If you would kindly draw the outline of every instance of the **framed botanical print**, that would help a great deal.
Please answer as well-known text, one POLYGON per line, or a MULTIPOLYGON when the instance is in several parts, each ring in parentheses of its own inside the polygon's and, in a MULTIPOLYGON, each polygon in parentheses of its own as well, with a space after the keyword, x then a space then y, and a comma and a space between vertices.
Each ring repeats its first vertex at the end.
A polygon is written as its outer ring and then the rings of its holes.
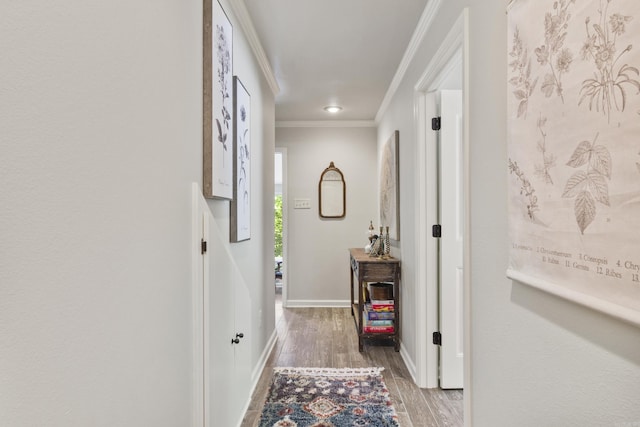
POLYGON ((232 242, 238 242, 250 239, 251 233, 251 130, 251 97, 238 77, 234 75, 233 82, 233 92, 234 96, 233 109, 234 114, 233 129, 234 138, 233 149, 234 173, 233 183, 234 187, 233 196, 230 206, 230 238, 232 242))
POLYGON ((203 44, 204 48, 203 57, 203 175, 203 190, 205 197, 213 198, 232 199, 233 195, 233 104, 232 90, 233 56, 233 30, 232 25, 219 2, 215 0, 204 0, 203 44))

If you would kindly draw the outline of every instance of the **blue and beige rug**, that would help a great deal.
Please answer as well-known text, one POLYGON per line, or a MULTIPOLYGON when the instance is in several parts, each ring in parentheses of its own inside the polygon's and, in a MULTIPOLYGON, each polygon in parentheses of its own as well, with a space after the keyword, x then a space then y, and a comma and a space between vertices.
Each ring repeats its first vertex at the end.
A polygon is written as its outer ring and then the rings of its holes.
POLYGON ((371 367, 373 368, 275 368, 268 396, 261 417, 259 427, 298 427, 387 426, 399 426, 396 413, 389 398, 389 392, 383 380, 381 373, 384 368, 371 367))

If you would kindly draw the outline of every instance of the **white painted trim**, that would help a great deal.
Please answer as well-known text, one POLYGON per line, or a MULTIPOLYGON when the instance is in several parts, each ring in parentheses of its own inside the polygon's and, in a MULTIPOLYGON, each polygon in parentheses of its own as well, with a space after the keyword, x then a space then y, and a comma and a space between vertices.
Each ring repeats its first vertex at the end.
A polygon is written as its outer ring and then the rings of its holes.
POLYGON ((192 427, 205 427, 204 420, 204 347, 203 292, 203 272, 202 267, 203 257, 198 249, 202 235, 202 214, 199 208, 199 198, 202 193, 198 184, 194 182, 192 185, 192 311, 193 333, 192 337, 193 341, 193 406, 192 427))
MULTIPOLYGON (((207 427, 211 425, 211 412, 209 403, 212 393, 210 389, 211 387, 209 379, 210 375, 211 345, 211 336, 210 327, 211 321, 210 288, 211 284, 207 281, 211 276, 210 270, 211 266, 210 257, 203 257, 203 289, 202 293, 203 309, 203 367, 203 374, 204 382, 203 386, 204 406, 204 426, 207 427)), ((203 212, 203 236, 208 239, 211 235, 211 229, 214 225, 206 218, 210 215, 210 210, 205 217, 203 212)))
POLYGON ((427 210, 427 197, 421 197, 426 194, 427 172, 425 166, 427 157, 426 153, 427 149, 427 126, 425 118, 426 112, 426 102, 424 93, 415 91, 414 102, 414 123, 416 123, 416 154, 414 160, 414 165, 416 172, 416 194, 420 195, 415 206, 415 229, 416 235, 414 251, 415 255, 416 275, 416 322, 417 327, 416 344, 417 348, 414 380, 417 385, 422 388, 428 387, 427 379, 428 341, 422 338, 428 335, 427 326, 427 313, 431 308, 424 309, 428 301, 426 285, 428 272, 435 272, 437 266, 427 262, 427 253, 431 250, 427 248, 431 239, 428 232, 430 219, 426 214, 427 210))
POLYGON ((430 0, 427 4, 423 12, 396 72, 375 117, 375 122, 378 123, 386 111, 391 101, 404 77, 407 70, 416 53, 418 48, 422 42, 435 18, 443 0, 430 0))
POLYGON ((274 96, 278 95, 280 89, 268 59, 256 31, 245 4, 243 0, 228 0, 231 7, 244 32, 245 35, 257 61, 271 89, 274 96))
POLYGON ((278 337, 276 328, 274 329, 254 369, 252 373, 252 382, 253 384, 251 390, 252 395, 259 380, 263 370, 273 349, 275 346, 278 337))
POLYGON ((288 252, 288 189, 287 154, 287 147, 275 147, 275 152, 282 154, 282 194, 283 198, 282 209, 282 224, 283 228, 282 232, 283 246, 283 263, 282 272, 283 276, 282 283, 282 307, 287 309, 288 305, 288 259, 289 261, 288 252))
POLYGON ((470 73, 469 8, 464 8, 462 14, 463 21, 462 60, 463 95, 463 156, 464 160, 463 171, 463 195, 465 208, 464 215, 464 229, 463 238, 464 242, 463 255, 463 263, 465 267, 463 273, 463 280, 464 296, 463 305, 464 339, 464 367, 463 380, 465 388, 463 402, 464 423, 465 427, 472 427, 472 402, 473 396, 472 377, 472 328, 471 309, 472 305, 471 296, 471 226, 470 161, 470 73))
POLYGON ((350 308, 350 300, 288 300, 287 308, 350 308))
POLYGON ((430 342, 428 338, 433 332, 438 330, 438 241, 432 237, 431 226, 437 223, 438 217, 437 193, 438 173, 436 144, 430 142, 434 137, 429 138, 427 133, 432 131, 427 119, 426 97, 425 92, 416 92, 415 104, 417 133, 416 156, 416 187, 419 201, 416 206, 415 224, 417 236, 415 251, 416 279, 417 284, 415 305, 417 326, 416 331, 417 352, 416 357, 416 383, 419 387, 433 388, 438 386, 438 348, 430 342))
MULTIPOLYGON (((471 426, 471 403, 472 399, 471 374, 471 349, 470 254, 470 238, 469 151, 470 138, 469 131, 469 21, 468 8, 465 8, 435 54, 422 75, 415 85, 415 100, 417 142, 416 147, 416 189, 421 195, 426 193, 425 181, 432 173, 424 159, 429 157, 426 151, 426 132, 429 127, 425 115, 425 92, 437 90, 450 70, 462 62, 464 132, 464 201, 465 205, 464 258, 464 324, 465 332, 464 401, 465 427, 471 426)), ((433 249, 433 239, 429 238, 430 234, 430 224, 427 217, 431 217, 434 213, 428 210, 433 201, 429 200, 422 201, 417 205, 416 224, 417 239, 415 263, 418 267, 416 271, 417 293, 416 301, 417 325, 417 346, 416 383, 421 387, 437 387, 438 358, 433 356, 434 351, 429 345, 429 332, 437 330, 437 320, 427 313, 437 311, 437 285, 433 287, 434 275, 431 266, 437 265, 437 254, 433 249)))
POLYGON ((436 52, 422 75, 414 86, 414 90, 419 91, 426 91, 438 88, 445 77, 444 71, 451 61, 454 55, 461 49, 463 44, 464 18, 464 12, 456 21, 452 28, 443 41, 439 48, 436 52))
POLYGON ((275 128, 361 128, 376 127, 377 123, 373 121, 360 120, 362 121, 275 121, 275 128))
POLYGON ((401 344, 400 351, 400 355, 404 362, 410 374, 413 381, 417 384, 417 370, 416 366, 411 359, 411 358, 404 345, 401 344))
MULTIPOLYGON (((458 65, 462 59, 463 42, 465 27, 465 13, 463 12, 445 38, 414 87, 416 96, 415 103, 417 133, 416 156, 416 187, 419 195, 432 195, 435 200, 422 200, 417 204, 416 221, 416 231, 420 237, 416 240, 415 263, 418 267, 416 271, 417 287, 416 309, 417 317, 417 384, 421 387, 433 388, 438 386, 438 348, 429 341, 431 333, 438 330, 438 307, 437 274, 438 266, 437 243, 431 236, 430 228, 437 218, 436 194, 433 188, 427 188, 425 183, 437 181, 437 166, 436 153, 429 151, 426 132, 430 132, 430 125, 426 119, 425 92, 438 90, 445 80, 448 73, 458 65)), ((468 133, 465 127, 465 138, 468 133)))

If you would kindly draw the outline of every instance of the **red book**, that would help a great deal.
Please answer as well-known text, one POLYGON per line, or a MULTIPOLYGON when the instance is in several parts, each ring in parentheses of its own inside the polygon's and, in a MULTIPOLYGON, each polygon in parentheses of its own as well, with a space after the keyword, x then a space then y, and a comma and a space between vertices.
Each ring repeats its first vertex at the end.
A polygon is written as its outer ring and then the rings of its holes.
POLYGON ((396 331, 395 330, 394 326, 363 326, 363 332, 366 333, 393 333, 396 331))
POLYGON ((393 312, 394 310, 394 305, 392 304, 380 304, 372 303, 371 308, 373 311, 384 312, 393 312))

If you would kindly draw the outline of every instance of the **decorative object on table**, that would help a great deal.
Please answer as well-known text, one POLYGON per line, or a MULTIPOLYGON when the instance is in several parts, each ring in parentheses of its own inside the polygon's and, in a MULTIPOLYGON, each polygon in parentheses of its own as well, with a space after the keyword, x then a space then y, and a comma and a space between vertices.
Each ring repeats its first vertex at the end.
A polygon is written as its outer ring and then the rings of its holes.
POLYGON ((251 97, 238 77, 234 75, 233 82, 233 110, 234 114, 233 127, 234 142, 233 146, 234 176, 233 182, 234 186, 233 197, 230 204, 230 242, 238 242, 250 239, 251 235, 251 151, 251 136, 250 132, 251 118, 251 97))
POLYGON ((507 130, 508 148, 508 180, 509 260, 508 277, 640 326, 640 176, 637 165, 640 135, 640 50, 636 44, 640 34, 640 3, 636 0, 585 0, 578 3, 571 0, 550 1, 518 0, 510 3, 508 10, 507 130))
POLYGON ((382 224, 388 224, 390 227, 390 238, 396 241, 400 239, 399 214, 399 131, 396 130, 388 140, 384 143, 381 156, 380 177, 380 220, 382 224))
POLYGON ((397 415, 390 399, 389 391, 385 384, 381 373, 384 368, 373 367, 367 368, 279 368, 275 367, 269 391, 260 419, 259 427, 286 426, 348 426, 357 425, 380 426, 399 426, 397 415))
POLYGON ((374 227, 371 220, 370 220, 370 224, 368 230, 368 236, 369 242, 365 247, 365 253, 369 254, 371 252, 371 248, 374 238, 374 227))
POLYGON ((374 235, 375 239, 371 246, 371 251, 369 255, 372 257, 382 257, 384 254, 385 243, 384 241, 383 228, 384 227, 380 226, 380 231, 379 235, 374 235))
POLYGON ((335 166, 332 160, 329 166, 322 172, 319 183, 319 215, 323 218, 343 218, 346 213, 346 185, 342 172, 335 166))
POLYGON ((369 256, 374 257, 378 257, 381 253, 383 242, 382 236, 374 235, 374 238, 372 242, 369 254, 369 256))
POLYGON ((215 0, 204 0, 203 21, 203 161, 203 192, 205 197, 213 198, 232 199, 233 195, 233 111, 232 75, 233 53, 233 28, 220 3, 215 0))
POLYGON ((389 226, 386 226, 386 231, 384 237, 384 249, 383 254, 386 258, 390 257, 390 241, 389 230, 389 226))

